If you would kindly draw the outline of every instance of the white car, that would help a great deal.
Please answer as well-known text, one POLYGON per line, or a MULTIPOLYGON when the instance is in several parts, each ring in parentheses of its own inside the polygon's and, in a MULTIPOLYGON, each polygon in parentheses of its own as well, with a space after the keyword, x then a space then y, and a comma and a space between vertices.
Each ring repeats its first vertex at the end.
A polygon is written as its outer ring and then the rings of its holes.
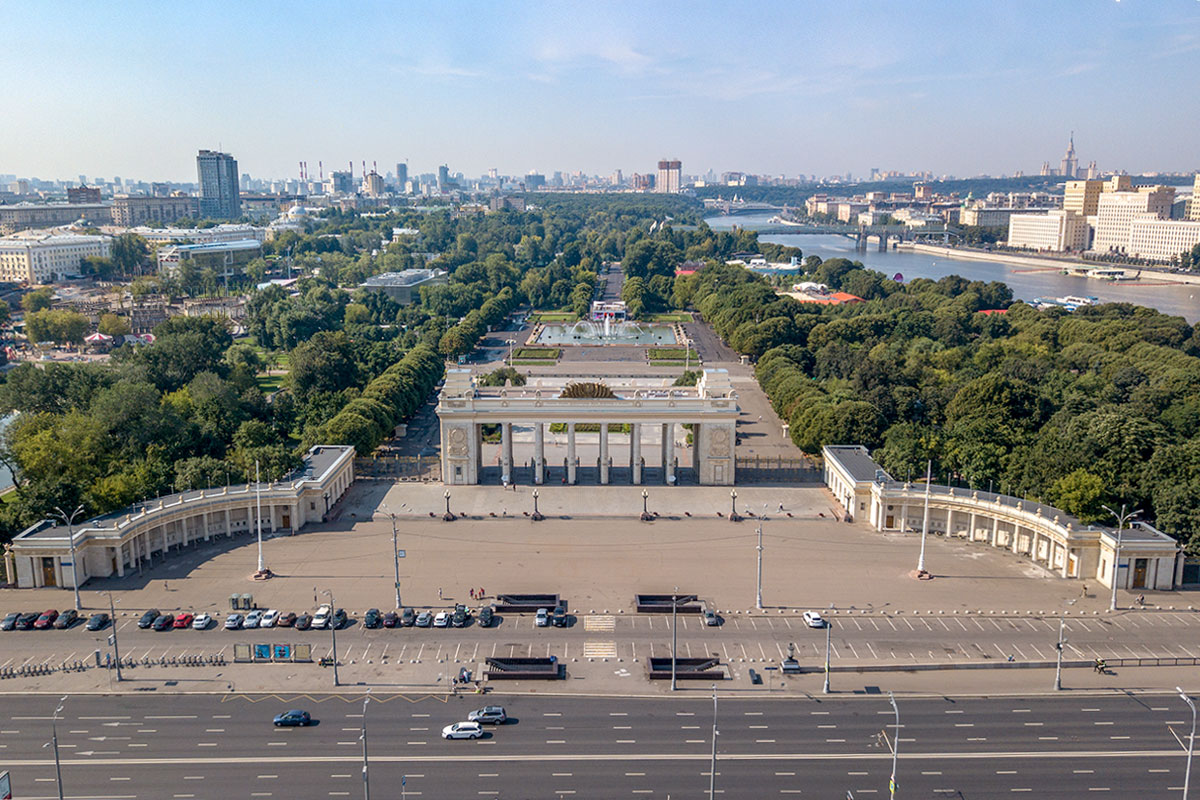
POLYGON ((482 726, 476 722, 465 721, 452 724, 443 728, 442 733, 442 737, 446 739, 477 739, 483 736, 483 731, 482 726))
POLYGON ((311 627, 314 629, 324 629, 328 627, 332 614, 332 608, 328 605, 321 605, 314 614, 311 627))
POLYGON ((535 620, 535 626, 540 627, 547 627, 549 624, 549 609, 541 608, 536 611, 535 620))
POLYGON ((205 630, 212 624, 213 618, 207 613, 201 613, 194 618, 192 626, 194 630, 205 630))
POLYGON ((449 612, 441 611, 435 617, 433 623, 433 627, 438 628, 444 628, 448 627, 451 616, 449 612))
POLYGON ((803 614, 803 619, 806 625, 811 628, 823 628, 827 625, 825 621, 818 612, 812 611, 805 611, 803 614))
POLYGON ((255 608, 245 615, 243 627, 247 629, 252 629, 259 628, 260 626, 263 615, 263 611, 255 608))
POLYGON ((241 628, 243 624, 243 616, 239 613, 233 613, 228 615, 225 619, 224 627, 228 630, 236 630, 241 628))
POLYGON ((260 628, 271 628, 275 626, 278 620, 280 613, 277 609, 270 609, 263 614, 259 625, 260 628))

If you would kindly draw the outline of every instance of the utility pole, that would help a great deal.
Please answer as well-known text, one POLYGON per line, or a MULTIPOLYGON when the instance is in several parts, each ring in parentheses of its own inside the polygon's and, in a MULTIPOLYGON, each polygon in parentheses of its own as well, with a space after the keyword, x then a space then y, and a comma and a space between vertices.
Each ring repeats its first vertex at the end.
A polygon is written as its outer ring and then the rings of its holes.
POLYGON ((1118 521, 1118 531, 1112 573, 1110 611, 1115 611, 1117 607, 1117 592, 1120 573, 1120 554, 1123 530, 1127 523, 1142 513, 1140 509, 1126 513, 1126 505, 1122 504, 1120 514, 1105 505, 1101 506, 1115 516, 1118 521))
POLYGON ((122 681, 121 668, 121 662, 117 638, 118 625, 115 616, 115 606, 111 592, 107 592, 110 603, 110 624, 112 627, 112 632, 111 636, 116 664, 116 674, 118 683, 122 681))
POLYGON ((401 597, 400 588, 399 563, 398 534, 395 514, 383 504, 383 508, 391 522, 393 551, 394 573, 395 603, 398 612, 401 608, 401 597))
POLYGON ((676 675, 677 631, 677 612, 678 588, 676 585, 672 599, 672 653, 671 676, 671 691, 677 691, 676 675))
POLYGON ((825 661, 823 693, 830 694, 831 650, 831 636, 832 624, 830 620, 826 620, 825 625, 827 634, 826 639, 825 661))
POLYGON ((72 578, 74 594, 74 608, 78 613, 81 609, 78 574, 79 567, 75 544, 73 526, 75 518, 85 509, 82 504, 68 515, 60 507, 55 507, 54 514, 61 519, 67 525, 71 560, 72 578))
POLYGON ((757 610, 763 610, 762 587, 763 553, 763 517, 760 515, 758 523, 757 532, 758 541, 757 546, 757 583, 756 606, 757 610))
POLYGON ((713 690, 713 709, 712 749, 710 767, 710 777, 709 800, 715 800, 716 755, 717 751, 716 743, 719 732, 717 726, 717 696, 716 687, 714 683, 713 690))
POLYGON ((895 732, 892 750, 893 751, 892 768, 889 784, 890 798, 894 800, 896 788, 897 788, 896 779, 899 741, 900 735, 900 720, 898 708, 893 693, 889 691, 889 700, 895 713, 895 732))
POLYGON ((1061 680, 1062 670, 1063 652, 1066 641, 1064 637, 1065 627, 1065 622, 1064 617, 1060 615, 1059 637, 1056 646, 1057 653, 1056 656, 1056 672, 1054 682, 1054 688, 1057 692, 1062 689, 1062 684, 1061 680))
POLYGON ((368 762, 367 725, 366 719, 367 713, 367 708, 370 699, 369 688, 368 693, 364 698, 361 729, 362 751, 363 764, 362 767, 362 774, 364 786, 364 800, 370 800, 368 762))
POLYGON ((331 590, 323 590, 322 593, 328 596, 330 600, 331 615, 330 624, 332 648, 333 671, 335 687, 340 685, 338 673, 338 662, 336 644, 336 631, 337 627, 336 618, 336 605, 331 590))

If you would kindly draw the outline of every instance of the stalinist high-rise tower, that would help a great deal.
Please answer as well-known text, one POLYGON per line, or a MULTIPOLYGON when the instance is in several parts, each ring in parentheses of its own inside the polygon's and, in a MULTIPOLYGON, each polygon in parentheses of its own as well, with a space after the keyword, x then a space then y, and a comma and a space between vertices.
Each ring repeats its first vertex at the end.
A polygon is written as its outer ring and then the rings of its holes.
POLYGON ((1070 178, 1077 178, 1078 162, 1073 141, 1073 131, 1072 131, 1067 150, 1062 160, 1060 174, 1065 177, 1070 178))

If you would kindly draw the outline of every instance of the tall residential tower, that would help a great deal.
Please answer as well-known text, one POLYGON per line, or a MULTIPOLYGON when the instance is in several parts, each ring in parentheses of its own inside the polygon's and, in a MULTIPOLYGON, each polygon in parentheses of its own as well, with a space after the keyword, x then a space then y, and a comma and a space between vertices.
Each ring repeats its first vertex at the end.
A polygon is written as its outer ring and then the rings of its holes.
POLYGON ((197 157, 198 182, 200 189, 199 212, 201 217, 215 219, 235 219, 241 216, 237 161, 230 154, 207 150, 200 150, 197 157))

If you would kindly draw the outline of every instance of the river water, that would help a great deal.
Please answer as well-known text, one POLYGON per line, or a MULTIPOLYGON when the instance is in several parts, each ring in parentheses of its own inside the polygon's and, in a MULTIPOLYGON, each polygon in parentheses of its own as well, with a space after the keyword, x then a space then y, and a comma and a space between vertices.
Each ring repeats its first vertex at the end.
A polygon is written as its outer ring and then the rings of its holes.
MULTIPOLYGON (((800 248, 805 256, 815 255, 823 259, 842 257, 862 262, 866 266, 890 276, 900 273, 905 280, 920 277, 936 279, 951 275, 958 275, 969 280, 1001 281, 1009 285, 1016 299, 1031 300, 1037 297, 1058 297, 1066 295, 1095 296, 1102 301, 1134 303, 1154 308, 1164 313, 1182 316, 1192 325, 1200 321, 1200 285, 1108 282, 1102 280, 1065 275, 1053 270, 1043 271, 1034 268, 997 261, 957 260, 930 253, 903 251, 879 252, 874 246, 865 252, 856 252, 854 241, 844 236, 824 234, 770 234, 762 237, 762 241, 800 248)), ((715 230, 728 230, 735 226, 751 229, 766 225, 773 214, 708 217, 705 221, 715 230)))

